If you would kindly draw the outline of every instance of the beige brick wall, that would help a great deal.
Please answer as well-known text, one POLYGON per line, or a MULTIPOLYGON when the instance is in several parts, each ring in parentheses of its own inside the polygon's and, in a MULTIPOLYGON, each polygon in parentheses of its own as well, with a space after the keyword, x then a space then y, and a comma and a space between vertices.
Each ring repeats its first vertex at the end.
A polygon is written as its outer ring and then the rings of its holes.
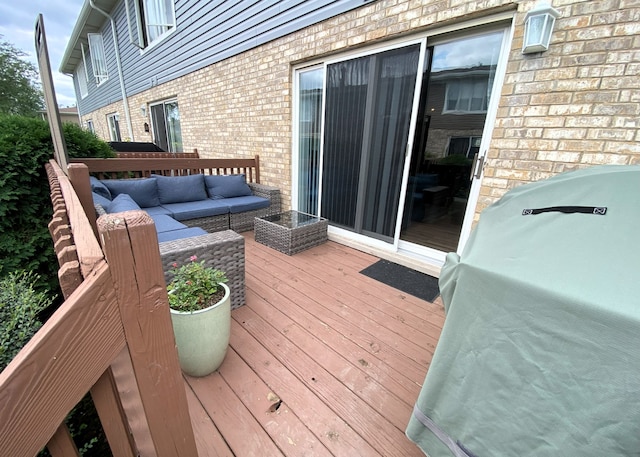
MULTIPOLYGON (((636 0, 596 0, 590 1, 554 0, 552 5, 562 13, 557 21, 550 49, 545 53, 526 56, 521 54, 523 27, 516 28, 485 173, 478 212, 504 194, 508 189, 523 183, 543 179, 563 171, 599 164, 640 164, 640 27, 640 2, 636 0)), ((522 24, 526 13, 535 3, 521 1, 515 23, 522 24)))
MULTIPOLYGON (((284 195, 284 207, 289 206, 291 183, 292 65, 339 53, 351 48, 378 41, 404 36, 505 10, 517 11, 515 32, 477 211, 498 199, 507 190, 519 184, 544 178, 565 170, 602 163, 640 163, 640 0, 552 0, 562 16, 557 22, 550 50, 543 54, 524 56, 520 53, 525 13, 535 5, 534 0, 438 0, 426 1, 379 0, 351 12, 326 21, 129 98, 135 141, 151 141, 151 136, 143 131, 144 119, 140 111, 140 105, 172 97, 178 99, 185 152, 197 148, 204 157, 249 157, 260 154, 263 182, 281 187, 284 195)), ((120 102, 91 114, 98 134, 108 138, 105 114, 119 110, 123 139, 128 135, 120 102)))

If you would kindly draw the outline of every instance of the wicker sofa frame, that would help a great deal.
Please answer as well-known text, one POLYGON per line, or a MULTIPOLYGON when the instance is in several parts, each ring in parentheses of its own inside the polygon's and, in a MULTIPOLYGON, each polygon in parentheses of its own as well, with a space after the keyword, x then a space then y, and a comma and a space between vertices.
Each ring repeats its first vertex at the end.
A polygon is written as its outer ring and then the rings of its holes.
POLYGON ((81 162, 87 165, 89 173, 100 179, 149 177, 152 173, 168 176, 176 176, 200 173, 213 175, 234 174, 245 174, 248 184, 254 195, 269 199, 271 204, 268 208, 224 215, 186 220, 181 222, 190 227, 199 227, 210 233, 198 236, 158 243, 166 282, 171 279, 171 271, 174 263, 185 264, 194 254, 208 265, 225 272, 231 292, 231 308, 235 309, 245 304, 245 246, 244 237, 236 233, 253 229, 254 218, 280 213, 281 198, 279 189, 259 183, 259 159, 257 155, 254 159, 204 159, 182 158, 149 158, 77 159, 72 162, 81 162))
POLYGON ((274 215, 281 212, 281 194, 278 188, 261 184, 259 170, 259 156, 249 159, 210 159, 188 158, 125 158, 103 159, 75 159, 71 161, 86 164, 90 174, 95 176, 99 179, 119 179, 149 177, 152 173, 167 176, 180 176, 200 173, 210 175, 244 174, 248 184, 255 196, 266 198, 271 202, 268 208, 186 220, 180 221, 190 227, 199 227, 208 232, 215 232, 229 229, 239 232, 253 230, 255 217, 274 215))

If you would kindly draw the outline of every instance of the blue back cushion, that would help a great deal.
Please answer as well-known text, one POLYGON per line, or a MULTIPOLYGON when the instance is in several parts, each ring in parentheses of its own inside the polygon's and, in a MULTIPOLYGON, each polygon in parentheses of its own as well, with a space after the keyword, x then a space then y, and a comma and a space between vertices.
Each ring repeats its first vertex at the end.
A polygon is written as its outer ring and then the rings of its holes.
POLYGON ((204 200, 208 198, 205 186, 204 177, 203 173, 194 175, 170 177, 168 176, 152 175, 157 181, 158 193, 160 204, 177 203, 204 200))
POLYGON ((251 189, 246 182, 245 174, 238 174, 236 175, 209 175, 205 176, 205 182, 207 189, 210 198, 215 199, 229 198, 233 197, 248 196, 252 195, 251 189))
POLYGON ((103 183, 103 182, 92 176, 90 176, 90 183, 92 192, 101 196, 110 201, 112 198, 111 194, 109 190, 103 183))
POLYGON ((158 206, 160 205, 158 194, 157 182, 155 178, 143 178, 140 179, 106 180, 101 182, 107 187, 114 198, 119 194, 128 194, 142 208, 158 206))
POLYGON ((140 208, 134 200, 127 194, 118 194, 106 209, 107 213, 115 213, 133 210, 139 210, 140 208))

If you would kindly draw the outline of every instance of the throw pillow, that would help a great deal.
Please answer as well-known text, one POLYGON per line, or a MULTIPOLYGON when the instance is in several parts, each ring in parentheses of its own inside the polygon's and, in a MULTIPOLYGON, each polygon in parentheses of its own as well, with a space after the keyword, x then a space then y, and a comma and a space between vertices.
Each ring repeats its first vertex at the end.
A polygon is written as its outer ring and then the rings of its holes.
POLYGON ((143 178, 139 179, 106 180, 102 181, 109 190, 114 198, 120 194, 129 194, 134 201, 142 208, 153 207, 160 205, 158 194, 157 182, 155 178, 143 178))
POLYGON ((133 210, 139 210, 140 208, 130 195, 126 194, 118 194, 113 200, 110 204, 107 209, 106 209, 108 213, 115 213, 133 210))
POLYGON ((110 192, 108 188, 103 184, 103 182, 92 176, 90 176, 90 183, 92 192, 97 194, 111 201, 112 197, 110 192))
POLYGON ((205 176, 205 182, 207 189, 210 198, 215 199, 229 198, 233 197, 248 196, 252 195, 251 189, 246 182, 245 174, 239 174, 237 175, 211 175, 205 176))
POLYGON ((203 173, 194 175, 180 176, 172 176, 150 175, 157 180, 158 193, 160 204, 178 203, 205 200, 208 198, 205 186, 203 173))
POLYGON ((112 201, 99 194, 95 192, 92 192, 92 194, 94 205, 99 205, 103 207, 104 208, 108 208, 108 207, 112 202, 112 201))

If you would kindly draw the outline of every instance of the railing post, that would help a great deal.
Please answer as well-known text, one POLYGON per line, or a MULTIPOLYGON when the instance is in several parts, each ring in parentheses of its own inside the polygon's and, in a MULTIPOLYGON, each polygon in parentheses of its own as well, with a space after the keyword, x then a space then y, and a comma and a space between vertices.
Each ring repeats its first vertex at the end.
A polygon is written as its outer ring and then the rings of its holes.
POLYGON ((79 163, 72 163, 68 165, 68 176, 82 206, 89 222, 97 238, 96 213, 94 207, 93 200, 89 178, 89 173, 88 168, 85 164, 79 163))
POLYGON ((144 211, 131 211, 126 213, 109 214, 98 218, 98 231, 113 280, 125 334, 151 436, 155 445, 157 456, 198 456, 188 408, 184 381, 180 370, 171 322, 166 289, 155 228, 152 220, 144 211))

